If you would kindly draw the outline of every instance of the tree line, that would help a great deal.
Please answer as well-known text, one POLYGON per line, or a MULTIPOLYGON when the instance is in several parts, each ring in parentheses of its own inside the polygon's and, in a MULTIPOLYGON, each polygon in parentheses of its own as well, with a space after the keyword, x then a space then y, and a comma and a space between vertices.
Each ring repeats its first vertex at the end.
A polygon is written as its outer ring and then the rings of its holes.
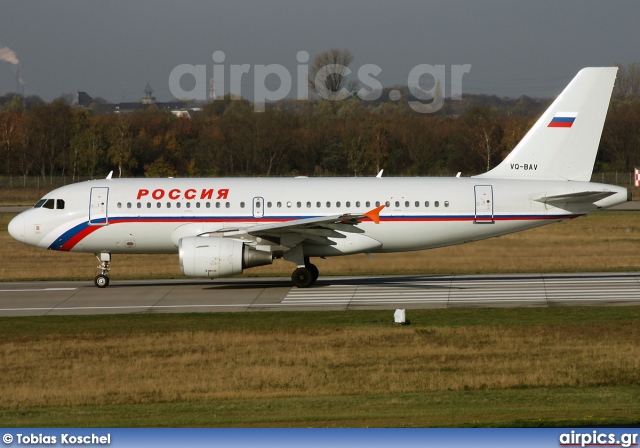
MULTIPOLYGON (((460 101, 448 101, 437 114, 418 114, 407 106, 407 91, 399 101, 366 102, 354 97, 340 101, 312 100, 284 100, 271 105, 262 113, 255 113, 249 101, 227 97, 204 105, 202 112, 187 119, 153 107, 128 114, 101 114, 89 109, 70 105, 68 99, 62 98, 48 103, 36 98, 11 95, 0 97, 0 145, 1 175, 11 177, 39 176, 45 181, 56 176, 101 178, 113 169, 114 177, 223 176, 373 176, 382 168, 390 175, 450 175, 460 172, 469 175, 481 173, 497 165, 514 147, 551 101, 528 98, 508 99, 479 95, 467 95, 460 101)), ((596 171, 631 171, 640 161, 640 63, 621 67, 605 124, 596 166, 596 171)))

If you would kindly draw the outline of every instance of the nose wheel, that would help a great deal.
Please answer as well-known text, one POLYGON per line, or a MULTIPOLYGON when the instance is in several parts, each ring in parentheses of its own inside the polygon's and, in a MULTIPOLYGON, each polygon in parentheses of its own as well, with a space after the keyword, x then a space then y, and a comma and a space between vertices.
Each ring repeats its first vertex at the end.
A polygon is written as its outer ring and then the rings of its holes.
POLYGON ((95 286, 99 288, 105 288, 108 286, 109 282, 109 276, 100 274, 95 277, 94 282, 95 286))
POLYGON ((103 253, 99 254, 96 254, 96 258, 100 261, 100 265, 97 266, 97 269, 101 271, 101 274, 97 275, 94 279, 94 283, 96 287, 101 288, 106 288, 109 284, 109 278, 108 273, 110 270, 110 265, 111 255, 108 253, 103 253))

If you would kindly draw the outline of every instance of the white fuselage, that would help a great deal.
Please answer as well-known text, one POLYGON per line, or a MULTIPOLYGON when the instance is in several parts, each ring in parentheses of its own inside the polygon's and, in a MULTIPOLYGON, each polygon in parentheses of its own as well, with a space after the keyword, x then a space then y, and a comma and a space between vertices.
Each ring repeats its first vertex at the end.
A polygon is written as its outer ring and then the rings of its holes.
MULTIPOLYGON (((95 180, 66 186, 50 192, 43 199, 64 200, 63 207, 46 208, 42 206, 23 212, 10 223, 9 231, 17 239, 28 244, 52 250, 97 253, 177 253, 179 238, 228 229, 240 229, 262 224, 341 214, 361 214, 381 204, 389 204, 380 213, 380 224, 365 220, 358 226, 373 244, 354 239, 353 244, 330 246, 303 244, 306 257, 339 255, 362 252, 391 252, 427 249, 489 238, 580 216, 599 208, 605 208, 627 201, 627 189, 619 187, 585 182, 472 178, 194 178, 190 179, 127 179, 95 180), (584 191, 605 191, 613 194, 595 203, 543 203, 540 198, 584 191)), ((278 243, 255 240, 251 243, 276 248, 278 243)))

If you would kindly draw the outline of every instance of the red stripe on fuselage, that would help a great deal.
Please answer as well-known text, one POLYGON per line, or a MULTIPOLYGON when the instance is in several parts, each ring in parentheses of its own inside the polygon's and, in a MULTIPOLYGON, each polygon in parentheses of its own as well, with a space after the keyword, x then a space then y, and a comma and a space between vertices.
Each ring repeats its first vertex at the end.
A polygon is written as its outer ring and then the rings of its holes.
POLYGON ((83 239, 90 234, 104 226, 88 226, 82 230, 72 237, 61 246, 59 250, 62 251, 69 251, 83 239))

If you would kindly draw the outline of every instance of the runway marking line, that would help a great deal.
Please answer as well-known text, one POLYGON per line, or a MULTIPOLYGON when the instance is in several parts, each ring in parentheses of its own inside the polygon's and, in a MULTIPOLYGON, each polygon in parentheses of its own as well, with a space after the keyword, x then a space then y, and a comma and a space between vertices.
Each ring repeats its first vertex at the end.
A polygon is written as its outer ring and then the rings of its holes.
POLYGON ((51 291, 74 291, 78 289, 79 288, 43 288, 39 289, 27 289, 5 290, 0 290, 0 292, 30 292, 51 291))

